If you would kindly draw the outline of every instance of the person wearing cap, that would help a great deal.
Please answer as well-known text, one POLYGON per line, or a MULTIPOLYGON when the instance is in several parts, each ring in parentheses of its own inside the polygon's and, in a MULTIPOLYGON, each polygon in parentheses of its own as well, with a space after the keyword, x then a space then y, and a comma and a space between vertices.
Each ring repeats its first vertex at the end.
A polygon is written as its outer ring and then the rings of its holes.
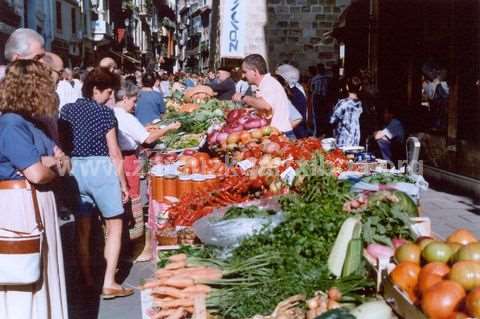
POLYGON ((207 85, 211 87, 213 91, 217 92, 217 98, 220 100, 231 100, 233 96, 236 92, 236 85, 234 81, 231 77, 231 72, 226 68, 222 67, 217 70, 216 78, 217 82, 215 83, 210 81, 207 85))

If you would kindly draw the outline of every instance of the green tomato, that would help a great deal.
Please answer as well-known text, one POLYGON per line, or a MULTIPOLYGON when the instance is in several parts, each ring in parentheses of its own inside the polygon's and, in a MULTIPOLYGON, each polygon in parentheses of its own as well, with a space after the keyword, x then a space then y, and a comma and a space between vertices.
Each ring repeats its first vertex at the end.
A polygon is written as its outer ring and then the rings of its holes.
POLYGON ((452 256, 454 252, 453 251, 448 244, 438 241, 434 241, 430 243, 423 249, 422 254, 423 259, 428 262, 440 262, 447 263, 452 256))

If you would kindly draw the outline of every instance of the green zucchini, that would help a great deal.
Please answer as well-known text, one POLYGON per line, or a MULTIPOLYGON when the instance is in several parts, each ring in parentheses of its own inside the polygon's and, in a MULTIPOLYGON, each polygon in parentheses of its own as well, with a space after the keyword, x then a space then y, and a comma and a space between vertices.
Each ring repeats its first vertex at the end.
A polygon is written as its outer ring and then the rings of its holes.
POLYGON ((347 253, 343 267, 342 273, 342 277, 348 276, 352 274, 361 267, 361 266, 363 243, 361 239, 351 239, 349 243, 347 253))
POLYGON ((337 278, 341 276, 343 267, 347 253, 349 242, 358 232, 357 229, 362 226, 358 217, 348 217, 344 222, 341 227, 331 251, 327 262, 328 268, 331 273, 337 277, 337 278))

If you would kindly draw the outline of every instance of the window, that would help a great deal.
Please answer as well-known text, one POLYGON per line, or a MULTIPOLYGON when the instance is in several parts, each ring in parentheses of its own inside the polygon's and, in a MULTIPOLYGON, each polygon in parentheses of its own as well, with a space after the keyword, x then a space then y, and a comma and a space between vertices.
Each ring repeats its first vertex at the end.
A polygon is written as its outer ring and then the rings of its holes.
POLYGON ((75 8, 71 8, 71 21, 72 25, 71 26, 72 34, 74 34, 75 35, 77 30, 76 27, 76 12, 75 8))
POLYGON ((57 30, 61 30, 62 28, 62 7, 61 2, 56 1, 56 26, 57 30))

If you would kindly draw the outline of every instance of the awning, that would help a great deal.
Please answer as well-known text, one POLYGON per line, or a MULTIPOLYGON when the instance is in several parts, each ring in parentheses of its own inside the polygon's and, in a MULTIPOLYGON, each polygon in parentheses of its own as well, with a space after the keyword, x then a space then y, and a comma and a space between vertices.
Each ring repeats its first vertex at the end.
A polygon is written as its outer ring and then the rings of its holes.
POLYGON ((110 48, 110 52, 120 58, 123 58, 134 64, 141 64, 141 61, 138 60, 132 57, 122 53, 117 52, 111 49, 110 48))
POLYGON ((192 14, 192 16, 198 15, 201 14, 209 13, 211 10, 211 9, 209 5, 205 5, 205 6, 197 8, 192 14))

